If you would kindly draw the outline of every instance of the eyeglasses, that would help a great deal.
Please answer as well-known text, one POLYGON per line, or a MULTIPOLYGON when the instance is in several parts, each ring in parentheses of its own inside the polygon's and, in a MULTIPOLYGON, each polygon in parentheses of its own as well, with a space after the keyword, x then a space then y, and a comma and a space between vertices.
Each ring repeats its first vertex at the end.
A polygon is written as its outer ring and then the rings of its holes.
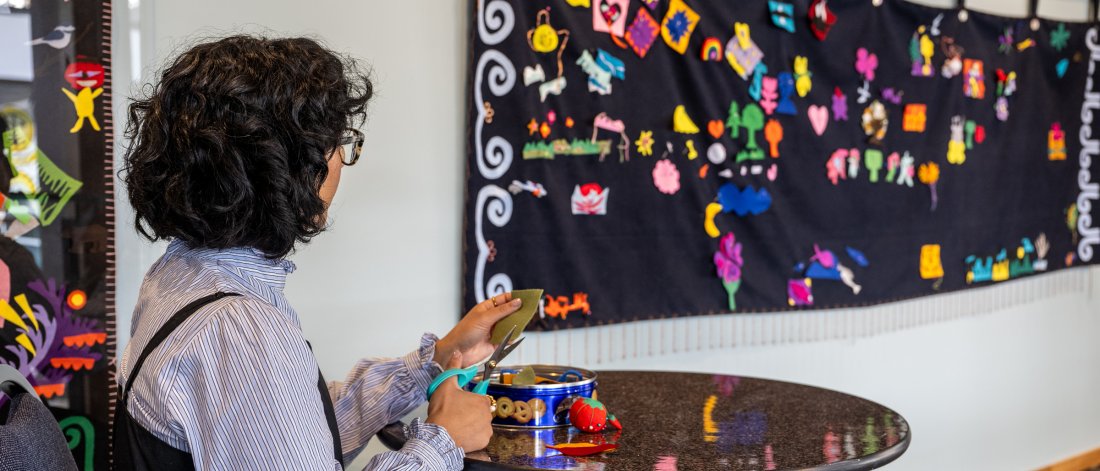
POLYGON ((358 162, 361 155, 365 137, 363 133, 356 129, 348 129, 345 134, 337 144, 343 148, 343 157, 342 162, 347 166, 351 166, 358 162))

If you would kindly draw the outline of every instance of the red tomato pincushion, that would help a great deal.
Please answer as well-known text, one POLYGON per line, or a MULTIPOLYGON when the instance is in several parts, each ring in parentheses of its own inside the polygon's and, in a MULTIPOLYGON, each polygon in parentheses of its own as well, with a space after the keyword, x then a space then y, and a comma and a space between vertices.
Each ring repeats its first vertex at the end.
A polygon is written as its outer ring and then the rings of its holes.
POLYGON ((570 409, 569 418, 572 425, 582 431, 592 433, 596 433, 604 430, 607 424, 608 413, 606 407, 596 399, 584 398, 574 402, 570 409))

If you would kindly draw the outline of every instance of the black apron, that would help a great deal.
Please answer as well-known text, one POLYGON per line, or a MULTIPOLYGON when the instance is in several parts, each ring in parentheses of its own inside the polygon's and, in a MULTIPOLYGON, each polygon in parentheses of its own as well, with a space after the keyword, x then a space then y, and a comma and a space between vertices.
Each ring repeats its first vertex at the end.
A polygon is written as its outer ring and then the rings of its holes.
MULTIPOLYGON (((135 362, 127 380, 121 399, 116 407, 113 434, 113 469, 120 471, 135 471, 156 470, 160 471, 195 470, 191 454, 177 449, 162 441, 135 421, 129 412, 127 406, 132 385, 148 355, 152 352, 184 321, 204 306, 228 296, 238 296, 238 294, 221 292, 199 299, 189 304, 176 313, 157 331, 135 362)), ((334 459, 343 465, 340 437, 333 405, 324 379, 319 370, 318 375, 318 387, 329 428, 333 438, 334 459)))

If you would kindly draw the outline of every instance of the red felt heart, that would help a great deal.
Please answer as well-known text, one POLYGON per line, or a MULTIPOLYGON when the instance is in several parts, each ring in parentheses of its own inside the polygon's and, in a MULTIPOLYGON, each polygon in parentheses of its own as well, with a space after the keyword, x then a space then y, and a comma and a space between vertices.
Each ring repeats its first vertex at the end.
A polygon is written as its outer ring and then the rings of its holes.
POLYGON ((619 6, 611 4, 608 0, 601 1, 600 10, 603 17, 609 26, 610 25, 617 21, 621 15, 621 10, 619 6))

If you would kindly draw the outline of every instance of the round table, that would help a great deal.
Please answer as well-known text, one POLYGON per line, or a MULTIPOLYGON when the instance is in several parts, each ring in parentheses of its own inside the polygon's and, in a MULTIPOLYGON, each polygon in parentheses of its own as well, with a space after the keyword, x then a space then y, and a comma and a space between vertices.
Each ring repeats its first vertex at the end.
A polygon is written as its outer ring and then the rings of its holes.
MULTIPOLYGON (((588 435, 573 428, 516 431, 497 428, 486 450, 466 455, 466 469, 653 470, 866 470, 880 468, 905 453, 912 437, 906 419, 884 406, 847 394, 811 386, 755 378, 693 373, 602 371, 598 373, 598 397, 622 422, 624 429, 588 435), (618 451, 578 459, 565 456, 545 445, 580 442, 619 444, 618 451)), ((405 440, 401 423, 389 425, 378 435, 391 450, 402 447, 405 440)))

